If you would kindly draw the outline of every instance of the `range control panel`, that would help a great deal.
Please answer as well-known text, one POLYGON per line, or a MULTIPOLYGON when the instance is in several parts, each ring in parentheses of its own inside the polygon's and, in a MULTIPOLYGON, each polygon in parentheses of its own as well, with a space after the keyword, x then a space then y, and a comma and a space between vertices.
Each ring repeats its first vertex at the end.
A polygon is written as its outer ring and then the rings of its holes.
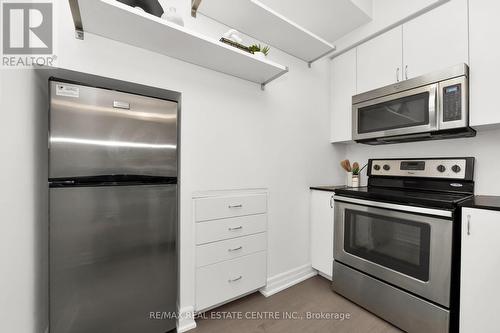
POLYGON ((380 160, 376 159, 370 160, 371 176, 413 177, 437 178, 456 179, 466 179, 468 168, 472 168, 473 159, 469 158, 458 158, 448 159, 443 159, 394 159, 380 160))

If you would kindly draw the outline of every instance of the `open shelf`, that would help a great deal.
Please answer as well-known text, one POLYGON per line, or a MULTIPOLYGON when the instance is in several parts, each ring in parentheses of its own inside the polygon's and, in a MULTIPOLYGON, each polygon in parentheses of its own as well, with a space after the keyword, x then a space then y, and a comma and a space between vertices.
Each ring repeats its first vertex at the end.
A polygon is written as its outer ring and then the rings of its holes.
POLYGON ((196 15, 196 11, 219 22, 235 29, 258 40, 277 48, 310 64, 335 50, 334 46, 283 16, 256 0, 230 0, 226 1, 216 0, 194 0, 192 3, 192 14, 196 15))
POLYGON ((172 57, 184 61, 220 72, 260 84, 263 87, 268 83, 287 72, 288 68, 268 60, 261 60, 251 54, 172 23, 166 21, 153 15, 143 12, 114 0, 70 0, 71 9, 78 37, 83 39, 85 32, 91 33, 172 57))

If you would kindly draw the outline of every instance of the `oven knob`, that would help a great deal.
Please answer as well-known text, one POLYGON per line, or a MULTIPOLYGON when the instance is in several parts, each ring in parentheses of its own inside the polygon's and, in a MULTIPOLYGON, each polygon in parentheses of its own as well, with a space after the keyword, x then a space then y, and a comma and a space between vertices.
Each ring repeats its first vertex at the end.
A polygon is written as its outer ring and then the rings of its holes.
POLYGON ((389 171, 390 170, 390 166, 386 164, 383 166, 383 168, 385 171, 389 171))
POLYGON ((439 165, 437 168, 438 171, 442 173, 446 171, 446 167, 443 165, 439 165))
POLYGON ((455 165, 452 167, 452 171, 456 173, 459 173, 461 171, 461 167, 459 165, 455 165))
POLYGON ((374 165, 374 170, 379 171, 381 169, 380 165, 376 164, 378 165, 374 165))

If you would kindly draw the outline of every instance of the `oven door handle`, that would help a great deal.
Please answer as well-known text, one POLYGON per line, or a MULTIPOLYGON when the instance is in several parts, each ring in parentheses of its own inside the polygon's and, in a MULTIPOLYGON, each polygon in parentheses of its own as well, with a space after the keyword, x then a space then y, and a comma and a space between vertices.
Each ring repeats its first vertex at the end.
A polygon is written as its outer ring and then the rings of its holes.
POLYGON ((345 202, 355 204, 380 208, 390 209, 407 212, 419 214, 423 214, 436 216, 447 217, 451 218, 453 216, 452 211, 437 209, 419 207, 402 205, 375 201, 358 199, 336 195, 334 197, 335 201, 345 202))

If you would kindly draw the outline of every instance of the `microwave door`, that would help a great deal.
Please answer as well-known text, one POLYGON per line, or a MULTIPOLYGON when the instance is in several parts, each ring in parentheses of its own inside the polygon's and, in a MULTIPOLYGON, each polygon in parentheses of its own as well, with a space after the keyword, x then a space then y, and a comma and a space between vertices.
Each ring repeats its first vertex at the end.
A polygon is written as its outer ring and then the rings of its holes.
POLYGON ((437 130, 437 84, 427 86, 418 88, 367 101, 353 106, 353 139, 358 140, 379 138, 383 137, 428 132, 437 130))

